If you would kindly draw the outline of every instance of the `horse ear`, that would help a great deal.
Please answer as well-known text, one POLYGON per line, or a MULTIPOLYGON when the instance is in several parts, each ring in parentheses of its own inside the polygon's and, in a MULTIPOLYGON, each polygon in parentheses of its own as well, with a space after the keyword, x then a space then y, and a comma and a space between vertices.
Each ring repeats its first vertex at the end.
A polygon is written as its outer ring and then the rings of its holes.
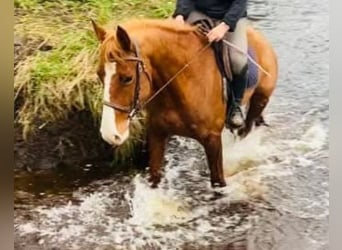
POLYGON ((105 38, 106 32, 103 28, 98 25, 97 24, 92 18, 91 20, 93 27, 94 30, 98 40, 101 42, 103 42, 105 38))
POLYGON ((128 34, 125 29, 118 25, 116 33, 117 39, 122 49, 126 51, 129 51, 131 47, 131 39, 130 39, 128 34))

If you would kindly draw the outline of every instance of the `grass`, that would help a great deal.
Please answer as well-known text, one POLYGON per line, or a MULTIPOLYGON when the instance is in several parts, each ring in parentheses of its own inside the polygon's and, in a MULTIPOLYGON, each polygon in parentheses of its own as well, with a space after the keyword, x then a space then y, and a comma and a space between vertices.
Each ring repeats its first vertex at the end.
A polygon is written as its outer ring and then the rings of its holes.
MULTIPOLYGON (((98 44, 91 27, 90 17, 102 24, 113 25, 132 17, 144 17, 167 18, 172 12, 176 1, 158 0, 131 0, 127 1, 115 0, 81 0, 75 1, 67 0, 63 1, 31 0, 15 0, 16 13, 15 36, 25 39, 25 46, 29 46, 30 52, 15 65, 14 89, 15 101, 17 105, 15 122, 21 125, 23 129, 23 137, 26 138, 39 128, 55 122, 66 117, 71 110, 90 110, 93 115, 95 127, 99 124, 99 116, 102 106, 102 87, 95 75, 98 44), (47 45, 51 48, 46 50, 47 45)), ((117 152, 121 156, 134 150, 135 142, 140 140, 140 136, 143 126, 142 119, 133 124, 134 137, 123 150, 117 152)))

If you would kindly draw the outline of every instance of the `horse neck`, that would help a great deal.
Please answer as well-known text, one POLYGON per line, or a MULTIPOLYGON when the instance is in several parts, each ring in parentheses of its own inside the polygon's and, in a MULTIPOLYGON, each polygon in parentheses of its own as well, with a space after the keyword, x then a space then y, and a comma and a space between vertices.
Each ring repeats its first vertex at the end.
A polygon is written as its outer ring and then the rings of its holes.
POLYGON ((142 49, 144 53, 148 58, 154 72, 152 72, 154 88, 158 89, 164 85, 167 81, 180 71, 190 60, 194 59, 184 71, 165 89, 161 95, 178 95, 173 98, 179 100, 179 96, 187 96, 186 89, 190 87, 193 91, 197 88, 210 88, 209 84, 201 84, 200 78, 203 78, 203 74, 201 74, 201 61, 205 61, 210 64, 215 65, 215 64, 213 55, 209 49, 200 55, 197 52, 206 45, 192 32, 179 34, 168 31, 161 31, 151 35, 144 35, 144 45, 142 49), (185 83, 184 78, 190 79, 186 81, 187 88, 183 87, 185 83), (195 60, 197 56, 199 60, 195 60))

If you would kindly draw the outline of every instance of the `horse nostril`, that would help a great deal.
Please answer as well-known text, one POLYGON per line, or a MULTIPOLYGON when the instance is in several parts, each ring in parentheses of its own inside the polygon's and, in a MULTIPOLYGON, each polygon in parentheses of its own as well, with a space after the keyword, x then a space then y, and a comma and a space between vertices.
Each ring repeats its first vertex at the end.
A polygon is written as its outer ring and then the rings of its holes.
POLYGON ((114 141, 118 142, 119 141, 121 140, 121 137, 117 135, 114 135, 114 141))

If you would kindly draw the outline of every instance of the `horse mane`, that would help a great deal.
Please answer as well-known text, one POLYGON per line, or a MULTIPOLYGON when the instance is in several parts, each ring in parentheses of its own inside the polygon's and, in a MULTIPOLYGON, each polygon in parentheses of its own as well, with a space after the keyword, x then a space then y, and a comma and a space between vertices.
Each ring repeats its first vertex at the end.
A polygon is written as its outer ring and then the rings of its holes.
POLYGON ((196 28, 187 24, 183 25, 173 19, 157 19, 146 18, 142 19, 134 19, 130 20, 123 24, 123 27, 127 27, 127 29, 132 30, 144 28, 149 28, 158 29, 171 32, 182 33, 189 33, 195 31, 196 28))
MULTIPOLYGON (((162 31, 169 33, 173 36, 186 35, 191 34, 195 34, 197 28, 188 24, 181 24, 173 19, 163 19, 141 18, 134 18, 120 24, 130 35, 135 36, 140 36, 148 34, 148 36, 158 36, 162 31)), ((123 53, 122 52, 118 43, 116 39, 116 29, 110 28, 106 29, 107 35, 105 40, 102 45, 105 51, 111 51, 115 52, 116 56, 115 60, 121 61, 123 57, 119 56, 123 53)), ((109 55, 105 55, 106 59, 108 59, 109 55)))

